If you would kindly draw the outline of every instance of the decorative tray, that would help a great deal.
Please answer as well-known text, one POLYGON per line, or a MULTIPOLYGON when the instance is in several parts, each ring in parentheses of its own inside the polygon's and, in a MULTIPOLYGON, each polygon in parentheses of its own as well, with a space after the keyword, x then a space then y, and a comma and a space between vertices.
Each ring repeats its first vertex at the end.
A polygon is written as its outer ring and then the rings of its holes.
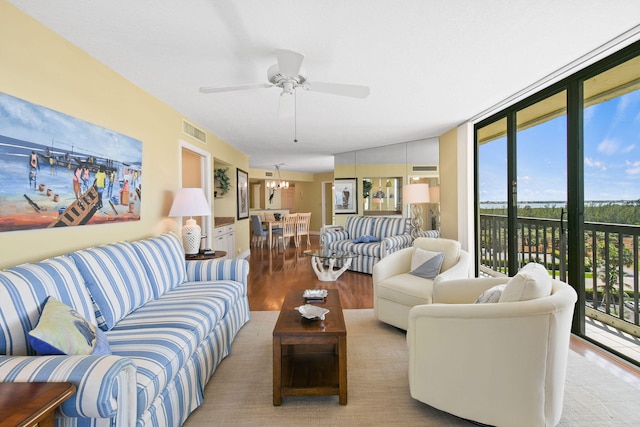
POLYGON ((324 320, 326 315, 330 310, 324 308, 309 304, 305 304, 305 305, 294 308, 304 317, 311 320, 317 319, 324 320))
POLYGON ((303 296, 307 301, 307 302, 312 301, 318 302, 319 301, 323 301, 325 297, 329 294, 328 293, 326 289, 308 289, 304 291, 303 296))

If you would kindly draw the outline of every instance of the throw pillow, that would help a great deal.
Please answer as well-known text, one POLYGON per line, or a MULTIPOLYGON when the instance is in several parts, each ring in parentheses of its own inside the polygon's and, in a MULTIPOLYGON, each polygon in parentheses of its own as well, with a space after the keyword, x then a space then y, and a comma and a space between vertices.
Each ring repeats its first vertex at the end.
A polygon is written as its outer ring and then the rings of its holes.
POLYGON ((423 249, 418 247, 414 247, 414 249, 411 261, 411 266, 410 270, 414 270, 427 261, 432 258, 440 252, 431 251, 423 249))
POLYGON ((49 297, 46 302, 37 325, 29 334, 29 342, 37 353, 43 355, 104 355, 111 354, 106 336, 103 331, 87 321, 74 309, 59 301, 53 297, 49 297))
POLYGON ((552 286, 550 277, 545 267, 536 263, 529 263, 524 267, 513 277, 508 281, 504 290, 499 300, 500 303, 505 302, 510 302, 523 301, 535 299, 550 295, 552 286))
POLYGON ((441 268, 444 258, 444 252, 432 252, 434 255, 427 260, 415 269, 411 270, 410 274, 427 279, 434 279, 440 272, 441 268))
POLYGON ((500 284, 502 285, 497 285, 485 291, 479 296, 475 302, 476 304, 489 303, 497 303, 499 300, 507 284, 500 284))
POLYGON ((374 236, 368 235, 364 235, 359 237, 354 240, 354 243, 364 243, 377 242, 378 240, 379 239, 374 236))

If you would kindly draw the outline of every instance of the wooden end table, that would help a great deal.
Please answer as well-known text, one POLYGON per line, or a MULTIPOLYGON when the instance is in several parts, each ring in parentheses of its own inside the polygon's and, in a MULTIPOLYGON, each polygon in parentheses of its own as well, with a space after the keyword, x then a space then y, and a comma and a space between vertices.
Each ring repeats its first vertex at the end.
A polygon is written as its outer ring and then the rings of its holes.
POLYGON ((226 256, 228 254, 224 251, 215 250, 214 253, 205 255, 205 254, 200 253, 193 255, 185 255, 185 260, 187 261, 200 260, 205 260, 222 258, 226 256))
POLYGON ((38 425, 38 427, 55 427, 55 411, 61 404, 75 393, 76 387, 72 384, 67 382, 57 383, 0 383, 0 427, 25 427, 38 425))
POLYGON ((283 396, 319 395, 338 395, 340 404, 347 405, 347 335, 340 298, 337 290, 329 290, 324 302, 313 304, 330 310, 323 320, 310 320, 303 317, 295 308, 306 303, 301 290, 292 290, 285 296, 281 311, 273 331, 273 405, 277 406, 281 405, 283 396))

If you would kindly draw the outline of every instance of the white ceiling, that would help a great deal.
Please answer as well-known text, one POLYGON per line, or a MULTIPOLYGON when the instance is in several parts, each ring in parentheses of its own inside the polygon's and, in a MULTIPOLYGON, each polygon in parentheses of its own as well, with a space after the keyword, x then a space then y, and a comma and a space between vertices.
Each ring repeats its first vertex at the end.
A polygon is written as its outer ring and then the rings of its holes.
POLYGON ((283 171, 323 172, 333 170, 333 154, 438 136, 640 24, 640 0, 320 0, 121 0, 99 1, 73 0, 10 0, 8 1, 199 125, 248 155, 251 168, 271 169, 279 162, 283 171), (300 142, 294 144, 294 118, 278 118, 279 89, 274 88, 201 95, 199 87, 267 83, 266 69, 275 62, 274 49, 290 49, 304 54, 309 80, 366 85, 372 89, 368 99, 357 99, 305 91, 298 91, 297 137, 300 142))

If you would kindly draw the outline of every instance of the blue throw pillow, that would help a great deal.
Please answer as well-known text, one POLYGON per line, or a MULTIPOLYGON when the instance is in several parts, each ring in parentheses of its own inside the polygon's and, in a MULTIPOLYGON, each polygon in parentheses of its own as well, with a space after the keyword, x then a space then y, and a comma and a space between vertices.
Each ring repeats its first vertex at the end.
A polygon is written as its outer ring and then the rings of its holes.
POLYGON ((375 236, 365 235, 359 237, 354 240, 354 243, 365 243, 376 242, 379 240, 375 236))
POLYGON ((59 301, 53 297, 49 297, 36 326, 29 334, 29 342, 36 352, 41 355, 106 355, 111 354, 106 336, 104 332, 88 321, 74 309, 59 301))

